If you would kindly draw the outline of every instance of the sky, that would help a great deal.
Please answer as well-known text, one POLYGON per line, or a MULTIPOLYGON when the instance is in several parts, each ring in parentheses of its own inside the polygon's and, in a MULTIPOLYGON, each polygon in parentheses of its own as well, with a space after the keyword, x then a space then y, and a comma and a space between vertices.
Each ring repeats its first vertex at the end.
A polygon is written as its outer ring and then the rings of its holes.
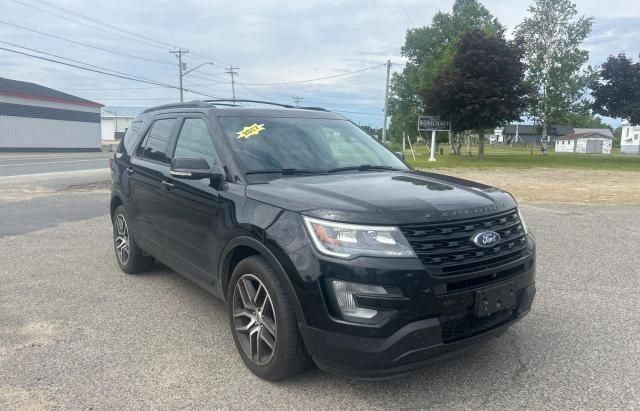
MULTIPOLYGON (((384 64, 389 58, 392 71, 401 71, 405 60, 400 52, 407 29, 429 24, 435 12, 450 10, 454 0, 377 0, 325 1, 311 0, 286 1, 264 0, 260 1, 186 0, 177 1, 71 0, 0 0, 3 12, 0 16, 0 46, 52 59, 67 58, 69 64, 90 66, 94 69, 176 86, 178 82, 177 58, 169 52, 174 46, 189 49, 184 59, 188 70, 207 63, 184 77, 184 88, 213 96, 231 98, 230 75, 225 72, 228 66, 238 67, 236 97, 293 104, 293 97, 302 97, 300 105, 317 106, 337 110, 357 123, 379 127, 381 123, 386 72, 384 64)), ((144 107, 178 101, 178 90, 104 75, 0 50, 0 77, 34 82, 110 106, 144 107)), ((594 29, 584 45, 590 52, 589 64, 601 64, 609 55, 623 52, 636 59, 640 51, 640 0, 576 0, 579 13, 595 17, 594 29)), ((514 0, 487 0, 482 3, 507 27, 508 34, 526 16, 530 1, 514 0)), ((185 101, 208 97, 186 92, 185 101)), ((614 126, 620 121, 607 119, 614 126)))

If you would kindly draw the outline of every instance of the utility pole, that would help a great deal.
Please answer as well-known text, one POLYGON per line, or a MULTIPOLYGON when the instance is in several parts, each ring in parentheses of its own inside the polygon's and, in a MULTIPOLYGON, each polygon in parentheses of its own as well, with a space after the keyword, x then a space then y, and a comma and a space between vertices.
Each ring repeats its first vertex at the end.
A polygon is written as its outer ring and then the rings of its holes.
POLYGON ((235 104, 236 97, 235 92, 235 75, 239 73, 233 70, 239 70, 239 67, 230 66, 226 68, 226 73, 230 74, 231 75, 232 93, 232 99, 235 104))
POLYGON ((186 49, 178 48, 179 49, 169 51, 170 53, 175 55, 178 59, 178 68, 179 82, 180 102, 183 102, 183 73, 185 70, 185 65, 182 61, 182 56, 190 52, 186 49))
POLYGON ((387 128, 388 106, 389 83, 390 81, 390 70, 391 64, 390 60, 387 60, 386 67, 386 85, 385 90, 384 113, 383 123, 382 138, 382 142, 385 143, 387 136, 387 128))
POLYGON ((299 103, 305 99, 297 96, 295 96, 291 99, 293 99, 296 108, 299 108, 299 103))

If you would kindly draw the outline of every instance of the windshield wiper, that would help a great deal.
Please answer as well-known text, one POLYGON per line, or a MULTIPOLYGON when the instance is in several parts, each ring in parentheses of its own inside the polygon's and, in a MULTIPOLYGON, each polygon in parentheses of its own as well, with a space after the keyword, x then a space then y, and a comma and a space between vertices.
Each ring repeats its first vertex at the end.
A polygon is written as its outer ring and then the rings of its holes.
POLYGON ((276 169, 254 170, 250 170, 245 173, 245 175, 262 174, 274 174, 291 175, 295 175, 318 174, 324 172, 321 170, 304 169, 290 168, 283 168, 281 169, 276 169))
POLYGON ((332 173, 346 171, 373 171, 377 170, 384 171, 397 171, 402 170, 391 166, 369 165, 363 164, 364 165, 333 168, 326 171, 328 173, 332 173))

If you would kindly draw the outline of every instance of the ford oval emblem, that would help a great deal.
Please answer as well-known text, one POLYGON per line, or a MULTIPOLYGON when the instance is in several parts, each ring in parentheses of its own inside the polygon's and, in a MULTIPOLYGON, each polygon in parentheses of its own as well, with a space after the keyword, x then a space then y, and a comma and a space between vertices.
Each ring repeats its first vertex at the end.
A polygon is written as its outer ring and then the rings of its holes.
POLYGON ((482 248, 487 248, 495 246, 499 242, 501 237, 497 232, 491 231, 486 231, 476 234, 472 239, 473 243, 482 248))

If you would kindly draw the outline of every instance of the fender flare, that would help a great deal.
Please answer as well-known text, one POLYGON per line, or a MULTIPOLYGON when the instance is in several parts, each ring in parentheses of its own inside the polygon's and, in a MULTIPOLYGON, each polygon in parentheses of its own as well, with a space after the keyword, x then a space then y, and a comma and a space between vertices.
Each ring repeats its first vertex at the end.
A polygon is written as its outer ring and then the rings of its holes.
POLYGON ((298 324, 306 324, 303 311, 296 293, 290 279, 282 265, 273 253, 260 241, 252 237, 246 236, 241 236, 235 238, 228 243, 222 251, 218 266, 219 279, 225 302, 227 298, 225 290, 227 289, 230 276, 229 269, 231 261, 231 256, 236 248, 243 246, 252 248, 270 264, 283 281, 284 285, 292 299, 298 324))

